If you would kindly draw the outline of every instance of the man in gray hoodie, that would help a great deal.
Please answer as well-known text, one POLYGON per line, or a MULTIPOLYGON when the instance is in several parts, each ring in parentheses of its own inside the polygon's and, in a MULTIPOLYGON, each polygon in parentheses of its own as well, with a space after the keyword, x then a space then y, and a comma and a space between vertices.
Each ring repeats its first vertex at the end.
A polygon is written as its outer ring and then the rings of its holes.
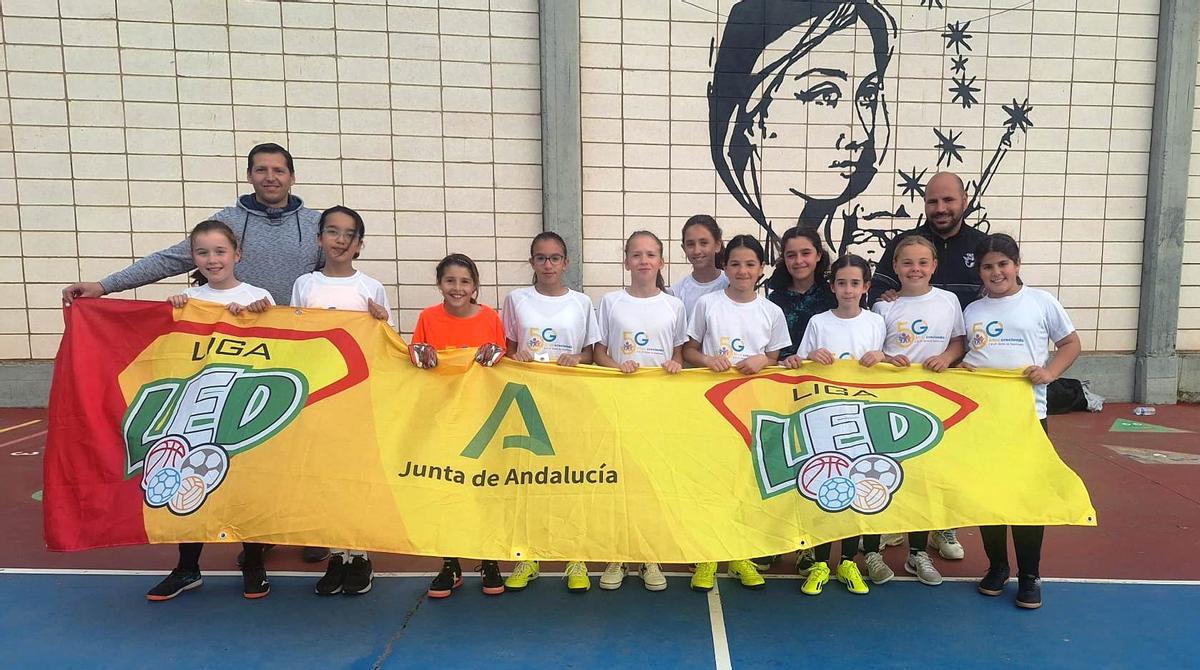
MULTIPOLYGON (((317 270, 320 260, 318 220, 320 213, 304 206, 302 200, 290 193, 295 180, 293 158, 286 148, 274 143, 256 145, 248 154, 247 179, 255 193, 241 196, 234 205, 221 210, 210 218, 227 224, 238 238, 242 258, 235 268, 237 279, 269 291, 278 305, 287 305, 290 301, 292 285, 299 276, 317 270)), ((69 304, 76 297, 95 297, 136 288, 196 269, 191 258, 190 241, 186 239, 168 248, 150 254, 124 269, 108 276, 98 282, 78 282, 65 287, 62 292, 64 304, 69 304)))

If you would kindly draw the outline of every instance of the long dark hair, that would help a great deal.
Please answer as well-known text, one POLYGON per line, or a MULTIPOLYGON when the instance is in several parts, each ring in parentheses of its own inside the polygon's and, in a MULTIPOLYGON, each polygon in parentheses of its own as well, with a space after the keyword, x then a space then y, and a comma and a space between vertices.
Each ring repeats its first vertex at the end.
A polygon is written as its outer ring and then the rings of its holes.
POLYGON ((443 277, 447 268, 451 266, 457 266, 466 268, 476 288, 476 292, 471 298, 471 303, 477 303, 476 298, 480 284, 480 275, 477 266, 473 260, 464 254, 458 253, 451 253, 442 259, 436 266, 436 279, 439 284, 443 277))
POLYGON ((707 214, 696 214, 687 219, 681 230, 681 244, 689 228, 693 226, 700 226, 706 229, 713 237, 718 247, 714 262, 716 269, 724 269, 725 252, 722 236, 722 231, 715 218, 707 214))
POLYGON ((814 272, 814 282, 820 283, 826 280, 830 264, 829 256, 824 249, 819 232, 814 227, 796 226, 785 231, 780 240, 780 255, 775 264, 774 269, 767 285, 770 291, 789 289, 792 284, 792 278, 786 267, 786 251, 787 245, 792 239, 803 238, 809 240, 820 257, 814 272))
MULTIPOLYGON (((205 220, 195 226, 189 234, 189 243, 194 244, 195 239, 201 234, 208 232, 217 232, 223 234, 228 240, 234 252, 238 251, 239 245, 236 236, 230 227, 223 222, 216 220, 205 220)), ((190 276, 192 283, 197 286, 207 285, 208 280, 198 268, 190 276)))
POLYGON ((983 257, 987 254, 993 252, 1000 253, 1016 264, 1020 265, 1020 252, 1018 243, 1009 235, 1003 233, 989 234, 976 246, 974 259, 977 267, 981 265, 983 257))
POLYGON ((741 248, 749 249, 754 252, 761 265, 765 262, 765 251, 761 243, 754 236, 746 234, 741 234, 733 237, 726 245, 726 252, 728 256, 734 249, 741 248))

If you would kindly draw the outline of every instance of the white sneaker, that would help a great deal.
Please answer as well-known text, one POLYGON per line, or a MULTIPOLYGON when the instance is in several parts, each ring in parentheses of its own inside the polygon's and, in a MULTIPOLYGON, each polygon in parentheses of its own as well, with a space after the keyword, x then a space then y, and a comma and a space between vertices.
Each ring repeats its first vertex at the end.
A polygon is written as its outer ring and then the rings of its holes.
POLYGON ((872 582, 876 584, 882 584, 891 580, 895 575, 891 568, 887 566, 881 554, 877 552, 871 552, 866 554, 865 561, 868 575, 872 582))
POLYGON ((606 590, 614 590, 618 589, 622 586, 627 570, 624 563, 608 563, 599 581, 600 588, 606 590))
POLYGON ((903 545, 906 539, 905 534, 882 534, 880 541, 880 552, 884 551, 887 547, 903 545))
POLYGON ((949 560, 960 560, 964 558, 965 553, 962 545, 958 542, 956 529, 950 529, 946 530, 931 531, 928 544, 931 549, 936 549, 942 558, 949 560))
POLYGON ((905 563, 905 571, 915 576, 922 583, 927 585, 934 586, 941 584, 943 580, 942 576, 937 570, 933 564, 927 552, 921 551, 910 554, 905 563))
POLYGON ((641 568, 640 573, 645 588, 650 591, 661 591, 667 589, 667 581, 660 568, 659 564, 655 563, 644 563, 641 568))

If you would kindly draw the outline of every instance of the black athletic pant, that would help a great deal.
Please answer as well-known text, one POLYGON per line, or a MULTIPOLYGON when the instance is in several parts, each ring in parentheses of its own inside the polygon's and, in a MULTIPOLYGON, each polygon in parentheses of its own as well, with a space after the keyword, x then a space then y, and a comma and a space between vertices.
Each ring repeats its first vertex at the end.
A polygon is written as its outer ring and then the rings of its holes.
MULTIPOLYGON (((204 544, 200 543, 182 543, 178 544, 179 552, 179 558, 178 569, 199 571, 199 560, 204 544)), ((257 543, 242 543, 245 554, 243 569, 263 567, 263 561, 264 545, 257 543)))
MULTIPOLYGON (((841 540, 841 559, 852 559, 858 552, 858 544, 860 536, 852 536, 841 540)), ((861 535, 864 553, 878 552, 880 544, 880 535, 861 535)), ((826 543, 813 548, 816 560, 822 562, 828 562, 831 554, 832 543, 826 543)))
MULTIPOLYGON (((1011 526, 1013 541, 1017 562, 1018 574, 1039 576, 1041 551, 1044 534, 1044 526, 1011 526)), ((1002 568, 1009 566, 1007 546, 1008 525, 980 526, 981 537, 991 568, 1002 568)), ((1047 419, 1041 419, 1041 425, 1048 435, 1047 419)))

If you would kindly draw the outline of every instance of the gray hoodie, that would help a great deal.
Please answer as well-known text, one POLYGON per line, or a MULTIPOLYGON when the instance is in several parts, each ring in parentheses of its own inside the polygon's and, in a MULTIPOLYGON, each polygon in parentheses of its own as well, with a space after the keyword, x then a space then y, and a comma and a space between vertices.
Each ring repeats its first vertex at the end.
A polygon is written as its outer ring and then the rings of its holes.
MULTIPOLYGON (((240 197, 236 205, 221 210, 211 217, 228 225, 238 239, 241 257, 235 269, 237 279, 269 291, 278 305, 289 305, 293 283, 298 277, 316 270, 321 262, 318 223, 320 213, 305 207, 300 198, 291 195, 285 208, 268 208, 257 201, 252 193, 240 197)), ((106 292, 118 292, 142 286, 195 269, 191 256, 189 239, 185 239, 169 248, 152 253, 122 270, 105 277, 100 282, 106 292)))

